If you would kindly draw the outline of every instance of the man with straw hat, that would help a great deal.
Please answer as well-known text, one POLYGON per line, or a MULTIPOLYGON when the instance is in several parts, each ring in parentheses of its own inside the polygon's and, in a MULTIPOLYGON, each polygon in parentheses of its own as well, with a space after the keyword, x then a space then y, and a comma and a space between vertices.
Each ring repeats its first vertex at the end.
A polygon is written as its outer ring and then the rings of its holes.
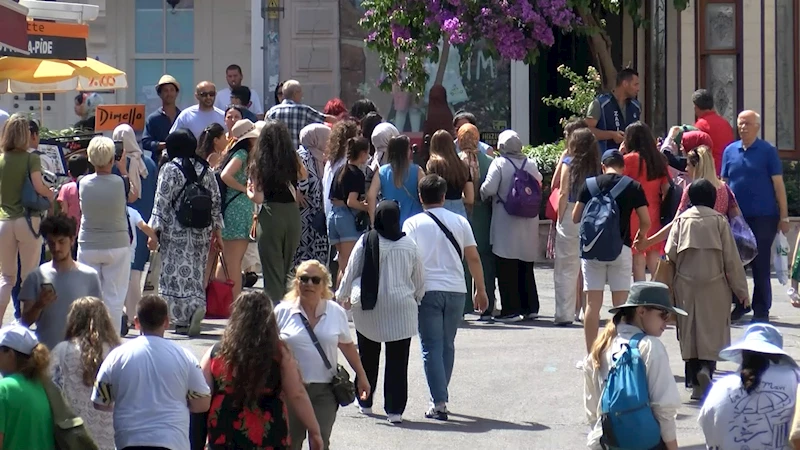
POLYGON ((147 117, 142 138, 142 146, 145 151, 149 151, 154 160, 158 161, 160 155, 166 146, 165 141, 175 120, 181 111, 176 104, 180 89, 180 84, 175 78, 168 74, 162 76, 155 88, 158 95, 161 99, 162 103, 161 107, 147 117))

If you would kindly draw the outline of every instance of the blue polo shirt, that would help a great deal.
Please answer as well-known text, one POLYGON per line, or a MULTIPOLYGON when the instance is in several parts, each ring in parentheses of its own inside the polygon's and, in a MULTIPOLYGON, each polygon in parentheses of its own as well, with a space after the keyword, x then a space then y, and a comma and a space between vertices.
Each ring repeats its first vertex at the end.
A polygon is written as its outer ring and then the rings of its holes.
POLYGON ((722 160, 721 177, 728 180, 728 184, 735 196, 744 217, 776 217, 780 215, 772 179, 776 175, 782 175, 782 164, 775 147, 762 139, 757 139, 745 152, 741 140, 733 142, 725 148, 722 160))
MULTIPOLYGON (((142 137, 142 149, 150 151, 153 158, 157 161, 159 157, 158 144, 165 141, 173 124, 173 123, 162 108, 160 108, 148 116, 146 120, 145 127, 142 137)), ((180 114, 181 110, 177 108, 177 114, 180 114)))

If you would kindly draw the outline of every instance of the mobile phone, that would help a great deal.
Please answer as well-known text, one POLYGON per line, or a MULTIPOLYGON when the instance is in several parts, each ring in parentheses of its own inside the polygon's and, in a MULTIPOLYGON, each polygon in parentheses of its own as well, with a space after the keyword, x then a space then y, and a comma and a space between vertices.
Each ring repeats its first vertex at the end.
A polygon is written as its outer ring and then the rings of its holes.
POLYGON ((41 285, 41 289, 44 290, 48 290, 55 291, 54 287, 52 283, 42 283, 41 285))
POLYGON ((124 145, 122 141, 114 141, 115 147, 115 161, 120 161, 122 157, 123 153, 124 145))

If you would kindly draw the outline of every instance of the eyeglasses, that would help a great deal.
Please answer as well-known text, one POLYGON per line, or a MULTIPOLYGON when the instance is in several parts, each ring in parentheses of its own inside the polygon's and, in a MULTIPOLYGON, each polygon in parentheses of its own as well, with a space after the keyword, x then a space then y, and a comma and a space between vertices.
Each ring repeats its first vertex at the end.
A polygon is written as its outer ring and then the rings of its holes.
POLYGON ((318 285, 322 282, 322 278, 318 276, 314 276, 302 275, 297 277, 301 284, 308 284, 309 282, 314 285, 318 285))
POLYGON ((198 92, 198 96, 203 97, 214 97, 216 96, 216 92, 214 91, 210 91, 206 92, 198 92))

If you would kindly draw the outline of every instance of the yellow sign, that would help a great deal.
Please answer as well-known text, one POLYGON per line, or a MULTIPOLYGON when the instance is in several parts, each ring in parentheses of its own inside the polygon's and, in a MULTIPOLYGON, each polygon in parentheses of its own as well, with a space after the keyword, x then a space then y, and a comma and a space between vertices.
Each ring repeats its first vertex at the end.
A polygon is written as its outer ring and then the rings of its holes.
POLYGON ((279 17, 279 11, 280 7, 279 4, 279 0, 269 0, 267 9, 268 13, 268 18, 271 19, 278 19, 279 17))
POLYGON ((145 105, 141 104, 128 104, 124 105, 98 105, 96 112, 96 116, 95 131, 112 131, 119 125, 124 124, 128 124, 136 131, 143 131, 145 126, 145 105))

